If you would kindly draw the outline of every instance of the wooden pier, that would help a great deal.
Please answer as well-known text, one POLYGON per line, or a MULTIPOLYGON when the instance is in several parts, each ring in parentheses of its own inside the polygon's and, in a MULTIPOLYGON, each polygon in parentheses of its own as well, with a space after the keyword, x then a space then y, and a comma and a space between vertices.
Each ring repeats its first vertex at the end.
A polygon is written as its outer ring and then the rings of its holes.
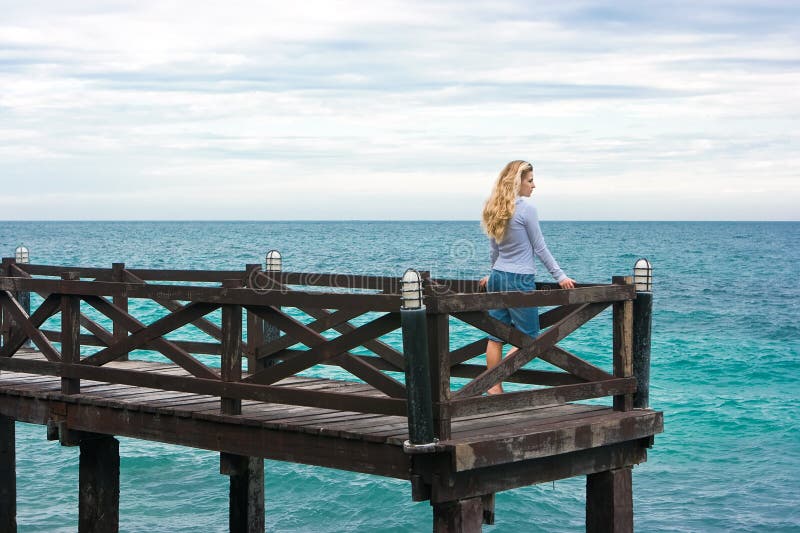
POLYGON ((402 307, 399 278, 263 271, 260 264, 229 271, 130 269, 119 263, 107 269, 21 264, 4 258, 0 275, 0 531, 16 532, 15 453, 14 421, 46 425, 48 438, 80 448, 79 531, 118 531, 119 492, 118 435, 219 451, 221 473, 230 476, 230 531, 264 531, 264 458, 323 466, 409 480, 413 500, 431 502, 434 532, 480 531, 483 523, 494 523, 494 493, 573 476, 587 476, 587 531, 633 531, 631 468, 646 460, 646 452, 663 426, 662 412, 632 406, 637 383, 633 371, 633 302, 637 295, 629 278, 615 278, 611 284, 581 285, 569 291, 544 283, 533 293, 481 293, 476 281, 424 278, 423 327, 411 327, 402 307), (613 341, 608 348, 608 370, 589 363, 556 344, 609 306, 613 307, 613 341), (454 347, 449 330, 455 320, 494 335, 521 349, 492 369, 469 361, 485 353, 485 338, 454 347), (542 333, 534 339, 489 317, 487 309, 535 305, 548 308, 541 316, 542 333), (307 370, 318 365, 336 366, 348 379, 309 378, 307 370), (492 396, 483 394, 497 381, 524 384, 523 390, 492 396), (207 334, 207 342, 175 338, 189 324, 207 334), (159 318, 146 323, 137 314, 154 302, 164 308, 159 318), (420 355, 428 367, 423 376, 405 363, 420 355), (552 371, 524 368, 534 357, 552 364, 552 371), (161 363, 130 353, 142 349, 164 355, 161 363), (24 303, 27 294, 39 294, 41 302, 31 313, 24 303), (404 350, 385 339, 401 330, 404 350), (609 406, 577 402, 613 396, 609 406), (428 426, 433 434, 429 442, 419 441, 428 426))

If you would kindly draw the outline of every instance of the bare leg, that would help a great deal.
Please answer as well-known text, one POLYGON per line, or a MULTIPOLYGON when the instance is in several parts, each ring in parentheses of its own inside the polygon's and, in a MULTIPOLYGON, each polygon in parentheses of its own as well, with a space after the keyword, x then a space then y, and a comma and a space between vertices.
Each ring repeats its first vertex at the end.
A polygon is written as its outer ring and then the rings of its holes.
MULTIPOLYGON (((503 344, 495 341, 489 340, 487 344, 486 356, 487 364, 487 369, 491 369, 499 364, 502 358, 502 350, 503 344)), ((503 393, 502 383, 497 383, 488 390, 488 394, 499 394, 503 393)))

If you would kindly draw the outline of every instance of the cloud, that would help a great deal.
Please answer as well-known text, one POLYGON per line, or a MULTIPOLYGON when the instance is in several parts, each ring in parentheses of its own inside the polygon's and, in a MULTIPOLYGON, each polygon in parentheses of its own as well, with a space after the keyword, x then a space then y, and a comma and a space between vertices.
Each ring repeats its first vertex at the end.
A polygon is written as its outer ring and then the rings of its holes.
POLYGON ((800 203, 798 105, 800 50, 796 29, 800 8, 789 2, 667 2, 656 4, 568 1, 542 5, 523 2, 318 2, 287 4, 239 1, 222 6, 184 2, 0 2, 0 186, 11 193, 0 202, 1 218, 42 218, 19 205, 38 195, 46 200, 49 218, 99 218, 98 203, 111 218, 260 218, 258 198, 276 198, 269 211, 285 218, 476 218, 483 197, 503 162, 521 157, 535 161, 544 218, 639 218, 617 200, 634 195, 649 218, 798 219, 800 203), (408 198, 414 209, 399 205, 398 197, 408 198))

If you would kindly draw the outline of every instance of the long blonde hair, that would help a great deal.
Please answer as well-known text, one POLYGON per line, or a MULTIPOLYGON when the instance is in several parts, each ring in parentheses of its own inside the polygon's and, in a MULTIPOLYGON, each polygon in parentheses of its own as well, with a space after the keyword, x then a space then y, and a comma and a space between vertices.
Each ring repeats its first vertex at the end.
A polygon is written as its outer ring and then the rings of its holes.
POLYGON ((516 160, 508 163, 500 173, 494 186, 491 194, 485 204, 482 216, 482 227, 485 233, 499 243, 505 236, 509 223, 515 212, 515 202, 518 197, 523 174, 532 170, 532 165, 526 161, 516 160))

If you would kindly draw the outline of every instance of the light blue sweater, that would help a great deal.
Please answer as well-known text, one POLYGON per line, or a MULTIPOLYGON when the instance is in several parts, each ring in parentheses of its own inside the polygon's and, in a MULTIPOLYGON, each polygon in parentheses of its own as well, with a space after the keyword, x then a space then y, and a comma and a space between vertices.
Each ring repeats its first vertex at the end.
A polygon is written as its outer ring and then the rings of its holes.
POLYGON ((498 243, 490 237, 492 269, 515 273, 528 274, 536 274, 534 255, 540 259, 555 280, 559 282, 567 277, 561 269, 547 247, 539 223, 537 209, 528 198, 520 197, 516 201, 514 214, 510 222, 505 237, 502 242, 498 243))

